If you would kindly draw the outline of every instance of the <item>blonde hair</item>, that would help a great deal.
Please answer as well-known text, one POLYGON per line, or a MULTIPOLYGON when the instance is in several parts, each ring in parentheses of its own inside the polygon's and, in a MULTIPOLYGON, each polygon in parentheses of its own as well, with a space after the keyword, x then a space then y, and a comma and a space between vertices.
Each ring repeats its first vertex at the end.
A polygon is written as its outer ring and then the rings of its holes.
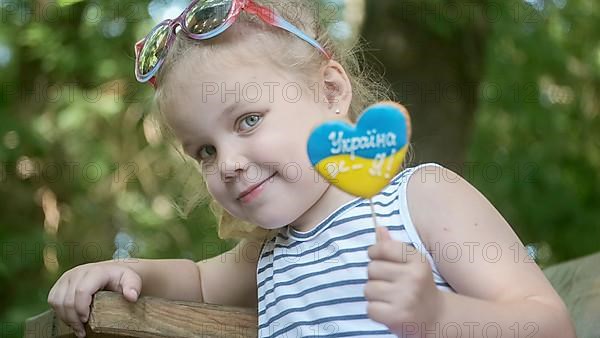
MULTIPOLYGON (((178 32, 174 43, 157 75, 157 88, 155 96, 160 112, 164 114, 168 98, 175 89, 168 80, 175 64, 186 57, 190 52, 194 51, 194 62, 186 62, 186 71, 193 72, 195 67, 202 67, 203 72, 210 71, 209 65, 216 70, 225 67, 230 68, 240 64, 240 58, 245 64, 270 62, 281 70, 294 73, 297 78, 304 80, 304 85, 309 85, 323 64, 328 61, 318 50, 293 34, 276 27, 272 27, 253 15, 242 12, 237 22, 224 33, 210 40, 198 41, 187 38, 182 31, 178 32), (225 48, 235 48, 235 53, 218 53, 225 48), (262 49, 257 52, 257 45, 262 49), (247 35, 252 38, 244 39, 247 35)), ((320 0, 256 0, 256 2, 271 8, 288 21, 319 42, 345 70, 351 83, 353 96, 348 113, 350 121, 355 122, 366 107, 380 101, 393 100, 393 93, 382 75, 367 67, 363 53, 363 41, 357 38, 348 45, 334 40, 328 33, 327 24, 320 16, 320 0)), ((278 230, 269 231, 235 218, 222 208, 216 200, 212 200, 209 207, 218 220, 218 236, 223 239, 268 239, 274 236, 278 230)), ((410 144, 404 165, 411 160, 412 153, 410 144)))

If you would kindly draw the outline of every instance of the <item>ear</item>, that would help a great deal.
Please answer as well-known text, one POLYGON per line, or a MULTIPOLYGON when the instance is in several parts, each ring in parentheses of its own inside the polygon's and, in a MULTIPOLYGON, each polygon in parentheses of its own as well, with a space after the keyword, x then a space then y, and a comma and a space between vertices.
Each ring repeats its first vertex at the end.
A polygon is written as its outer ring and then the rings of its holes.
POLYGON ((323 99, 327 107, 326 108, 332 115, 339 117, 348 118, 349 109, 352 98, 352 90, 351 83, 343 67, 337 61, 331 60, 321 68, 321 75, 322 81, 321 86, 324 91, 323 99), (339 113, 335 112, 339 109, 339 113))

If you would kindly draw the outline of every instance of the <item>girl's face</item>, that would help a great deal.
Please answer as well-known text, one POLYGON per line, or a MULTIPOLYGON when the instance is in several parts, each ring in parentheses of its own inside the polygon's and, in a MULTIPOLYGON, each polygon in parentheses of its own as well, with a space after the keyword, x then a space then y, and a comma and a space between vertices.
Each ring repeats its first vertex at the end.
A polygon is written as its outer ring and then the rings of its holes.
MULTIPOLYGON (((343 99, 334 104, 328 103, 322 90, 323 86, 317 82, 309 88, 301 82, 276 71, 275 67, 251 65, 208 72, 196 72, 183 61, 172 70, 169 85, 173 88, 165 113, 167 121, 182 144, 186 153, 200 162, 204 179, 212 196, 232 215, 267 229, 272 229, 291 224, 300 229, 315 224, 329 213, 332 206, 336 206, 352 197, 331 186, 312 169, 306 150, 306 143, 313 128, 326 120, 336 117, 335 110, 347 111, 350 99, 343 99)), ((342 113, 338 118, 344 118, 342 113)))

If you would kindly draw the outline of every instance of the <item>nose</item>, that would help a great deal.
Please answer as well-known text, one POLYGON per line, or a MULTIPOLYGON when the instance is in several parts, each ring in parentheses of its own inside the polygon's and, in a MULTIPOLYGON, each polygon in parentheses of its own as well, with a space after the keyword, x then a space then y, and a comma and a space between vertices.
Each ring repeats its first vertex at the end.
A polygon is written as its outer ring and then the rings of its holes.
POLYGON ((242 175, 248 167, 249 161, 239 150, 232 147, 222 148, 219 155, 220 163, 219 162, 221 177, 224 182, 228 182, 235 181, 239 180, 241 175, 242 175))

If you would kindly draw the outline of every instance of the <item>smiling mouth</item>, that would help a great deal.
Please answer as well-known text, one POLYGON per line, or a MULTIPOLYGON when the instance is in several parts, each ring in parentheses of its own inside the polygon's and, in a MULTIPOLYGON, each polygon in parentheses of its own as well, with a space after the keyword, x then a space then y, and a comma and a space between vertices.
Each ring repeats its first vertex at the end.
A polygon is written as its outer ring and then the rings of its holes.
POLYGON ((240 195, 235 199, 240 200, 246 196, 251 193, 256 189, 272 178, 278 173, 276 172, 261 182, 253 186, 252 186, 248 189, 240 194, 240 195))

